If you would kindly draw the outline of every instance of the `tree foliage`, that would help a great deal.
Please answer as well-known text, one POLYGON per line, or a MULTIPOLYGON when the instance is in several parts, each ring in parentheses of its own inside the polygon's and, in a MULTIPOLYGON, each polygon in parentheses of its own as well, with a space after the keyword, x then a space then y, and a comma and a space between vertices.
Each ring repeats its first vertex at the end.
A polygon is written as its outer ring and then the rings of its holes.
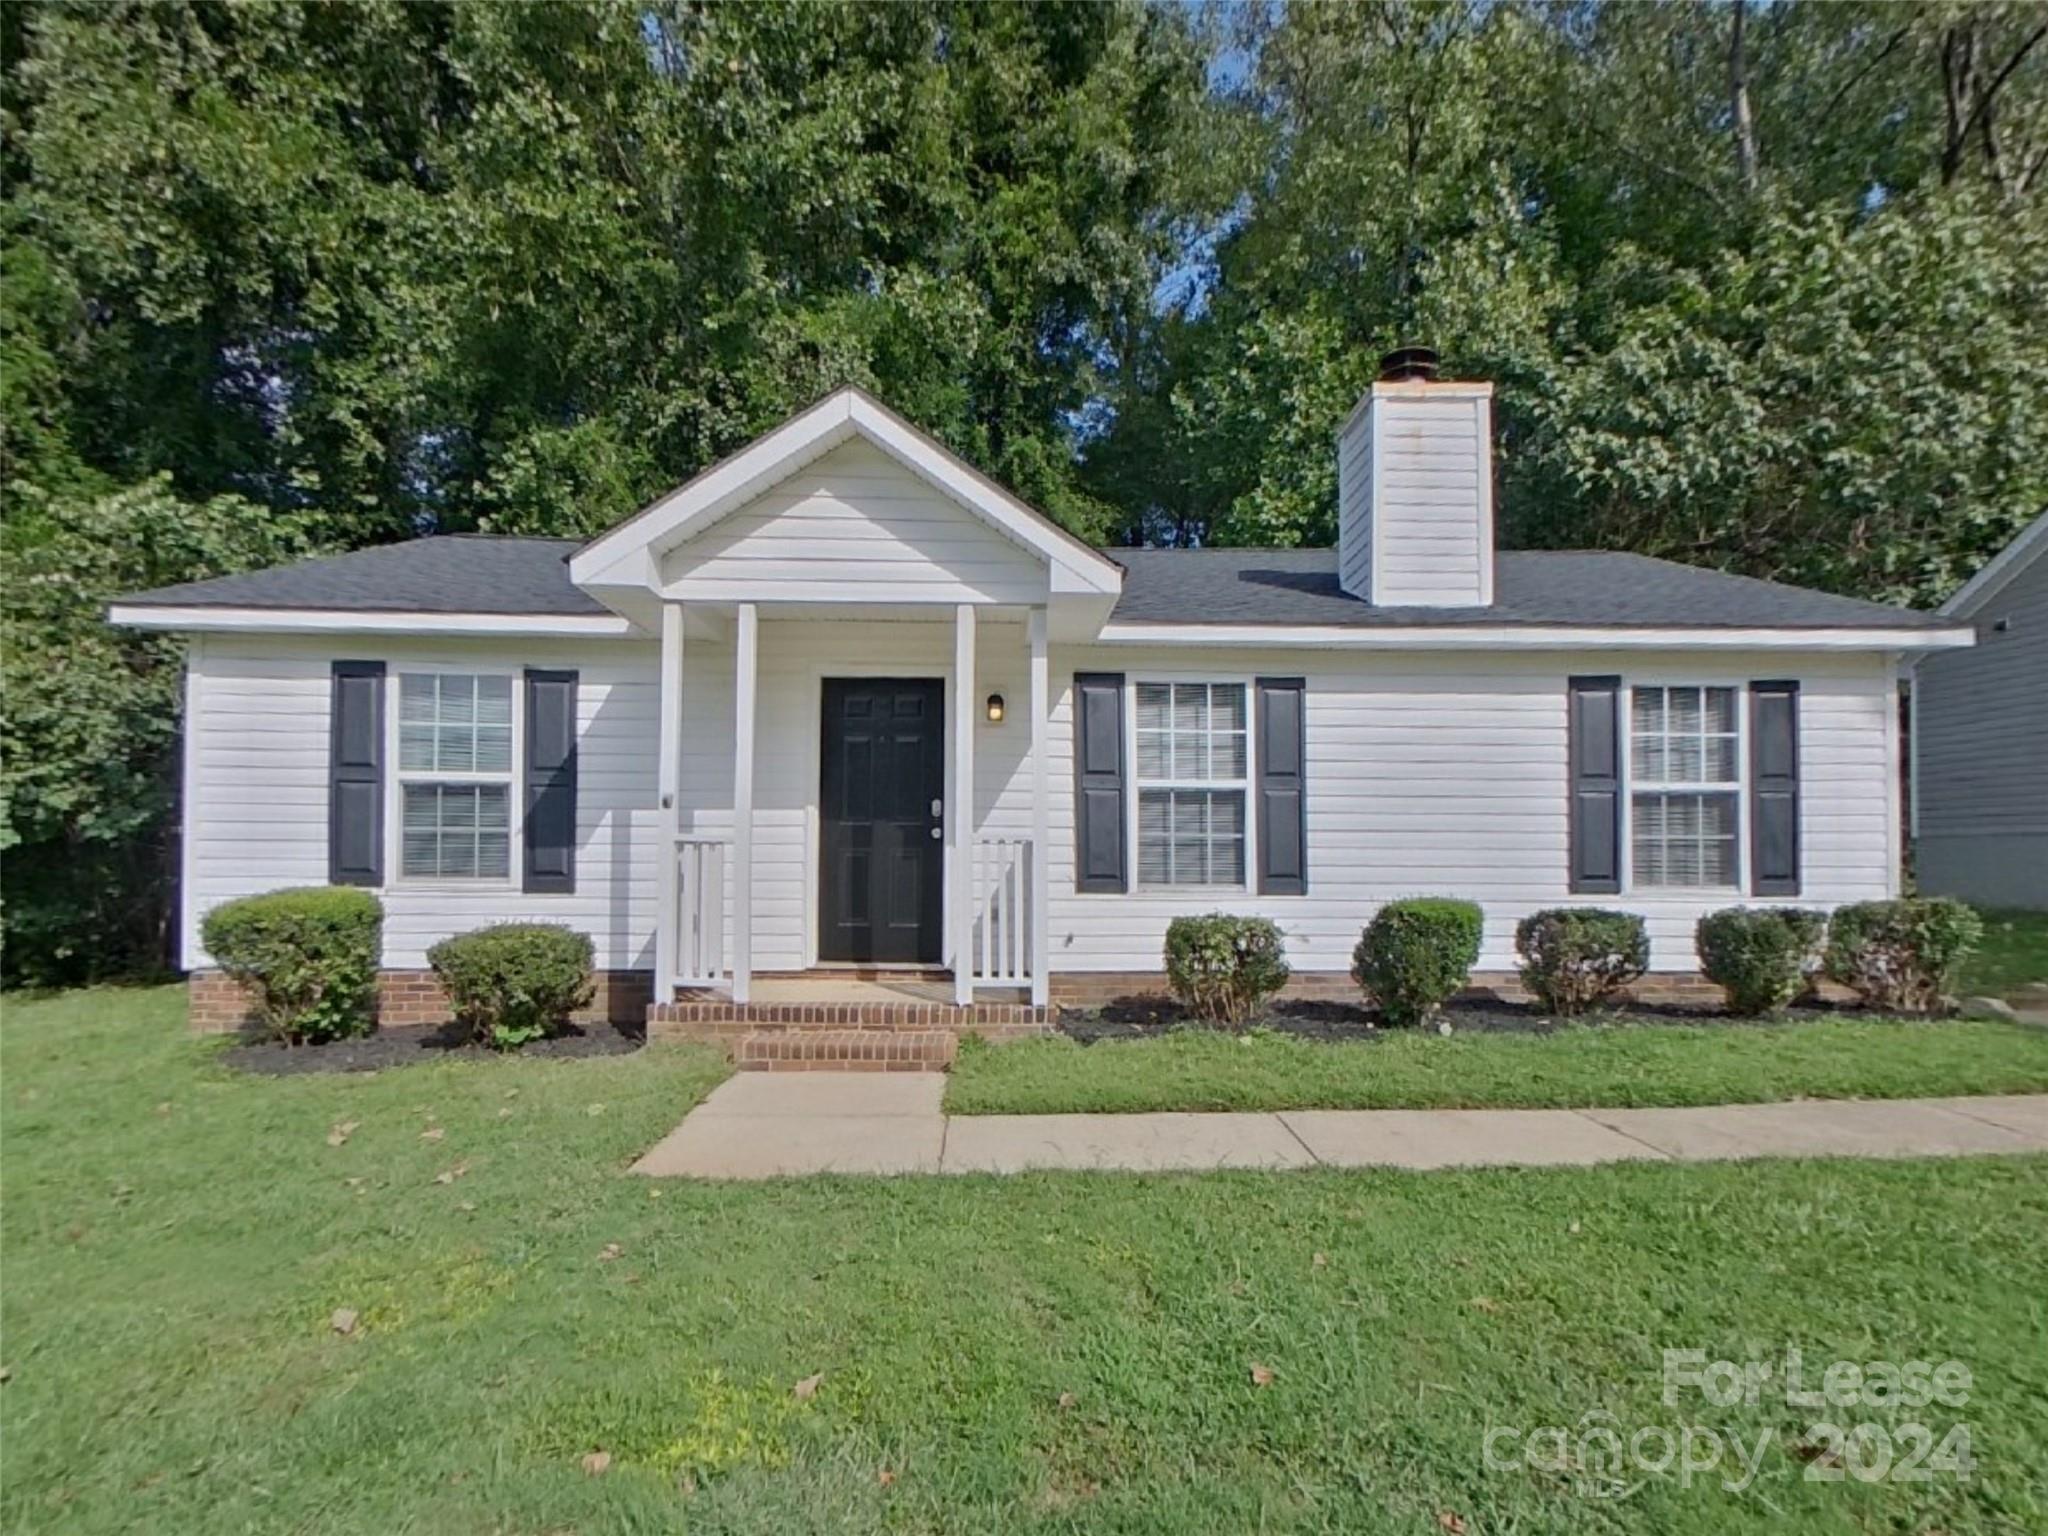
POLYGON ((2043 282, 2048 162, 2048 17, 2026 0, 1552 5, 1539 0, 1388 0, 1196 9, 1167 3, 701 4, 701 0, 92 5, 43 0, 0 8, 0 486, 8 500, 7 975, 54 976, 133 962, 162 928, 174 693, 169 646, 97 629, 96 606, 122 589, 435 530, 594 532, 836 385, 861 383, 1073 530, 1105 542, 1326 543, 1334 531, 1333 433, 1391 343, 1432 340, 1458 371, 1497 379, 1507 542, 1622 546, 1875 596, 1937 601, 2048 500, 2043 282))

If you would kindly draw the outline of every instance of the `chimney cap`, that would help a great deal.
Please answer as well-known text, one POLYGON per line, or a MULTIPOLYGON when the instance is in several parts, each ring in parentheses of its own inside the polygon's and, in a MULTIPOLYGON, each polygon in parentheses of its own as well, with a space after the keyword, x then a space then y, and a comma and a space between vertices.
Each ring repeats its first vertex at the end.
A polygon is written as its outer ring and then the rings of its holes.
POLYGON ((1414 381, 1429 381, 1436 377, 1439 367, 1439 355, 1434 348, 1416 343, 1397 347, 1385 354, 1380 361, 1379 380, 1385 382, 1414 381))

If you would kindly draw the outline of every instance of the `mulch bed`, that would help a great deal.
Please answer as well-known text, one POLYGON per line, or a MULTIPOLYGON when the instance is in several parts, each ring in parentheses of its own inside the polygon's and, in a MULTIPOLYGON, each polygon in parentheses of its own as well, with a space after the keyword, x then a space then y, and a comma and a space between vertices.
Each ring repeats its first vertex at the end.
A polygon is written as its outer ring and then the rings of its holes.
POLYGON ((518 1058, 572 1059, 624 1055, 642 1048, 645 1033, 638 1027, 613 1025, 571 1026, 561 1035, 527 1044, 513 1052, 498 1052, 470 1041, 453 1025, 433 1027, 405 1027, 382 1030, 358 1039, 291 1046, 266 1038, 250 1039, 225 1051, 223 1059, 237 1069, 258 1075, 285 1076, 307 1073, 369 1072, 441 1061, 479 1061, 518 1058))
MULTIPOLYGON (((1232 1034, 1258 1029, 1315 1041, 1370 1041, 1405 1032, 1382 1024, 1376 1012, 1360 1003, 1296 999, 1275 1003, 1260 1017, 1240 1027, 1192 1017, 1173 998, 1151 995, 1125 998, 1096 1009, 1064 1009, 1058 1031, 1086 1045, 1099 1041, 1153 1038, 1176 1031, 1208 1030, 1232 1034)), ((1583 1023, 1683 1026, 1715 1024, 1767 1027, 1810 1017, 1861 1011, 1841 1004, 1798 1003, 1776 1018, 1735 1018, 1711 1003, 1641 1004, 1590 1013, 1575 1022, 1544 1014, 1532 1004, 1492 999, 1468 999, 1449 1003, 1442 1012, 1455 1034, 1548 1034, 1583 1023)))

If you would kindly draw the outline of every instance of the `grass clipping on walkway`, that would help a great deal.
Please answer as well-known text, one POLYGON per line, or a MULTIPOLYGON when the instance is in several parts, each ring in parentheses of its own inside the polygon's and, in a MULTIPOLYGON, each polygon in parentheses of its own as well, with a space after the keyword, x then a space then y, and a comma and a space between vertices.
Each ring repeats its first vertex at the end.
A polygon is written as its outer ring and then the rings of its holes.
POLYGON ((1149 1039, 1082 1044, 1057 1036, 996 1046, 965 1044, 948 1086, 945 1108, 955 1114, 1472 1107, 1633 1107, 1779 1101, 1801 1098, 1883 1098, 2048 1091, 2048 1030, 1993 1022, 1876 1020, 1833 1016, 1772 1025, 1594 1023, 1541 1034, 1438 1035, 1427 1031, 1387 1031, 1377 1039, 1334 1043, 1256 1031, 1242 1035, 1188 1028, 1149 1039))

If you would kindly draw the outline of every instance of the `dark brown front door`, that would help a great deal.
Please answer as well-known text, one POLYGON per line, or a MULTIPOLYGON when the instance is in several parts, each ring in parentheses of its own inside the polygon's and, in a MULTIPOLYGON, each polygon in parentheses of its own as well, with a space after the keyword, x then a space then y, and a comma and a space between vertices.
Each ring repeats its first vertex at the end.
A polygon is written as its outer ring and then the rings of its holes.
POLYGON ((935 965, 941 958, 943 852, 941 807, 944 790, 943 687, 940 679, 826 679, 823 683, 820 860, 821 896, 820 961, 935 965))

